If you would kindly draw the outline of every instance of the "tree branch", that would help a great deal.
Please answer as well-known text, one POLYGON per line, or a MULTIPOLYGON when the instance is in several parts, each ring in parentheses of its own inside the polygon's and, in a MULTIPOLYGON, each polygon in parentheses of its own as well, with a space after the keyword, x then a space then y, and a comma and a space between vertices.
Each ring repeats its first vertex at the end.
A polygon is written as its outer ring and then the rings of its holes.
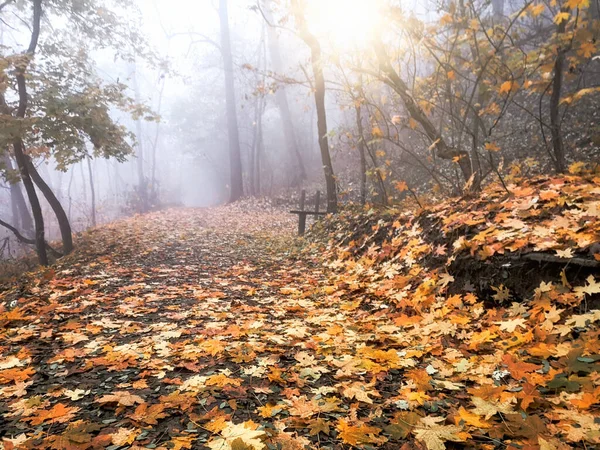
MULTIPOLYGON (((25 244, 32 245, 36 245, 36 241, 32 239, 27 238, 20 233, 16 228, 0 219, 0 225, 6 228, 14 234, 17 239, 21 242, 25 244)), ((63 256, 63 255, 52 247, 46 242, 46 247, 48 250, 54 257, 59 258, 63 256)))
POLYGON ((600 268, 600 262, 592 259, 580 258, 582 257, 565 258, 545 253, 534 252, 518 255, 510 255, 509 258, 515 260, 520 260, 524 259, 537 262, 544 262, 557 264, 572 265, 589 268, 600 268))
POLYGON ((7 6, 14 2, 16 0, 7 0, 0 4, 0 12, 7 6))

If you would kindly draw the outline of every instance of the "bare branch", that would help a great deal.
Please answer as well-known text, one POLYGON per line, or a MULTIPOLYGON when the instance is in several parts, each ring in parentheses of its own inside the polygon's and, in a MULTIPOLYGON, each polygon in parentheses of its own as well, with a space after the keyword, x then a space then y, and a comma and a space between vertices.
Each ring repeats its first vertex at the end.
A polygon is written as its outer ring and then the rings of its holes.
MULTIPOLYGON (((29 245, 36 245, 36 241, 32 239, 27 238, 20 233, 16 228, 0 219, 0 226, 4 227, 13 233, 18 240, 23 243, 29 245)), ((59 252, 52 247, 46 243, 46 248, 54 257, 59 258, 63 256, 63 254, 59 252)))
POLYGON ((7 6, 8 6, 13 3, 14 3, 15 0, 7 0, 0 4, 0 12, 7 6))

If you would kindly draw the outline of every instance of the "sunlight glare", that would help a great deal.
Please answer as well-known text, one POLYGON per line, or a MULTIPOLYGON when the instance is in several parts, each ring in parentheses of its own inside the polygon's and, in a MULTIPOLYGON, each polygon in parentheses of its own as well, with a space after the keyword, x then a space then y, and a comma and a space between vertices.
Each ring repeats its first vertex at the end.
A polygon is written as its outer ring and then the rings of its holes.
POLYGON ((380 2, 376 0, 308 0, 306 17, 310 29, 315 35, 329 39, 337 48, 344 49, 355 47, 363 48, 367 46, 373 36, 377 31, 382 22, 380 11, 380 2))

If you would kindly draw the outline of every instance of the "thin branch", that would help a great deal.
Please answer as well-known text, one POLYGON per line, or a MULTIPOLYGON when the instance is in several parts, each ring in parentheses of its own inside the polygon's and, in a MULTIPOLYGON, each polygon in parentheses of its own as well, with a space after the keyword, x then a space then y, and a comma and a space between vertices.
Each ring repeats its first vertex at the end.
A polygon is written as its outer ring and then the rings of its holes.
MULTIPOLYGON (((24 237, 16 228, 0 219, 0 225, 12 232, 19 241, 25 244, 32 245, 37 245, 35 240, 24 237)), ((52 247, 46 242, 46 248, 54 257, 59 258, 63 256, 63 254, 59 252, 52 247)))

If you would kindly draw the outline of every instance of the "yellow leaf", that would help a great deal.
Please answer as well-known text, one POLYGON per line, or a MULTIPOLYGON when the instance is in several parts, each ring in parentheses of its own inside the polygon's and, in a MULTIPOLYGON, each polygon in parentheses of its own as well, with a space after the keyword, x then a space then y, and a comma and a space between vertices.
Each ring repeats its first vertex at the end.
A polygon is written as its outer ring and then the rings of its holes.
POLYGON ((545 9, 545 5, 542 3, 534 5, 532 5, 530 7, 530 11, 532 16, 535 17, 539 16, 545 9))
POLYGON ((478 428, 489 428, 492 426, 490 423, 483 420, 477 415, 467 410, 461 406, 458 412, 458 417, 455 419, 458 421, 463 421, 465 424, 477 427, 478 428))
POLYGON ((499 91, 501 94, 506 93, 510 93, 513 89, 516 83, 515 83, 512 81, 508 80, 503 83, 502 84, 500 87, 500 91, 499 91))
POLYGON ((497 413, 510 414, 514 412, 512 406, 508 403, 493 403, 489 401, 483 399, 479 397, 473 397, 471 400, 476 407, 475 409, 470 412, 476 415, 485 417, 486 420, 488 420, 497 413))
POLYGON ((590 1, 588 0, 568 0, 566 4, 566 6, 570 8, 570 9, 581 8, 586 8, 590 6, 590 1))
POLYGON ((170 442, 171 443, 173 444, 172 450, 191 449, 192 447, 193 442, 194 438, 193 436, 179 436, 177 437, 173 437, 170 442))
POLYGON ((339 432, 339 436, 344 443, 355 446, 360 446, 370 444, 383 444, 388 440, 384 437, 380 437, 376 436, 381 432, 381 429, 367 425, 359 421, 358 425, 352 425, 347 419, 340 419, 336 428, 339 432))
POLYGON ((415 130, 418 126, 418 122, 412 118, 410 118, 409 121, 409 125, 411 129, 415 130))
POLYGON ((585 162, 576 162, 571 164, 568 169, 569 173, 576 175, 580 174, 585 171, 586 167, 587 166, 585 162))
POLYGON ((454 81, 456 79, 456 75, 455 71, 451 70, 452 71, 448 71, 447 74, 448 79, 454 81))
POLYGON ((228 422, 226 427, 222 430, 221 437, 207 443, 208 447, 214 450, 226 450, 241 449, 245 448, 249 450, 262 450, 266 447, 262 440, 266 435, 264 431, 253 430, 254 424, 250 422, 245 422, 240 424, 236 424, 232 422, 228 422))
POLYGON ((526 320, 522 318, 515 318, 517 319, 512 319, 507 321, 495 322, 493 323, 500 325, 500 330, 510 332, 508 333, 513 333, 518 325, 520 327, 526 330, 526 320))
POLYGON ((496 152, 500 151, 502 149, 495 143, 491 142, 485 144, 485 148, 487 151, 491 151, 496 152))
POLYGON ((415 435, 416 439, 424 443, 428 450, 446 450, 445 441, 465 442, 469 436, 467 433, 462 432, 462 428, 454 425, 433 425, 426 428, 416 428, 412 431, 415 435))
POLYGON ((115 433, 111 434, 111 438, 112 444, 119 446, 123 446, 125 445, 132 444, 137 436, 138 436, 141 430, 123 428, 119 428, 115 433))
POLYGON ((563 21, 568 21, 570 17, 570 13, 566 12, 560 12, 555 16, 554 21, 557 25, 560 25, 563 21))
POLYGON ((371 395, 378 397, 379 393, 376 391, 368 391, 366 386, 360 382, 356 382, 344 388, 343 392, 342 392, 345 397, 351 399, 355 399, 363 402, 369 404, 373 404, 373 400, 368 396, 371 395))
POLYGON ((375 126, 372 129, 372 133, 373 137, 380 138, 382 138, 384 135, 382 131, 379 127, 375 126))
POLYGON ((442 16, 440 20, 440 24, 443 25, 449 24, 453 22, 453 16, 450 14, 448 13, 443 16, 442 16))

